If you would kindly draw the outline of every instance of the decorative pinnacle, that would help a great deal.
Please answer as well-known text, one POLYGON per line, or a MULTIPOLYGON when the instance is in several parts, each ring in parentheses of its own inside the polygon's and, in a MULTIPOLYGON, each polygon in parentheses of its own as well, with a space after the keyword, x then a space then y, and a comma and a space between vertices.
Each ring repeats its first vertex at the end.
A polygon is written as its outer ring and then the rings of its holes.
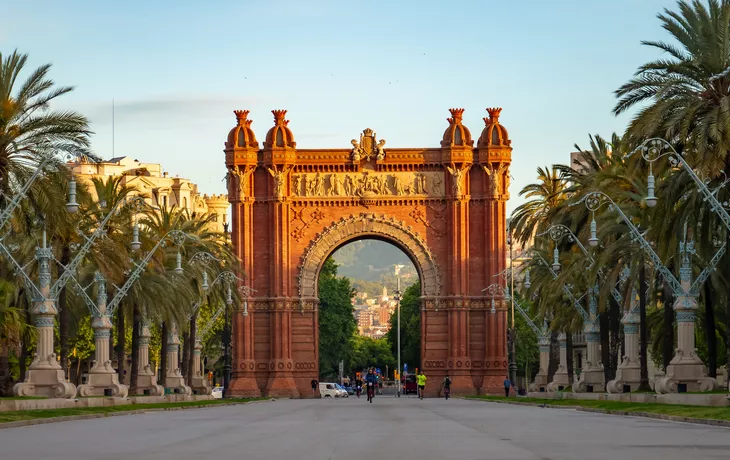
POLYGON ((462 119, 463 117, 464 109, 462 108, 451 108, 449 110, 452 116, 453 117, 446 120, 448 120, 450 124, 461 124, 462 119))
POLYGON ((502 108, 488 108, 486 109, 489 114, 489 121, 492 122, 498 122, 499 117, 502 110, 502 108))
POLYGON ((285 116, 286 116, 287 110, 272 110, 272 115, 273 113, 274 117, 275 124, 282 124, 286 125, 288 122, 288 120, 284 120, 285 116))
MULTIPOLYGON (((241 125, 247 124, 247 117, 250 112, 249 110, 234 110, 234 113, 240 126, 241 125)), ((250 121, 248 121, 248 124, 250 124, 250 121)))

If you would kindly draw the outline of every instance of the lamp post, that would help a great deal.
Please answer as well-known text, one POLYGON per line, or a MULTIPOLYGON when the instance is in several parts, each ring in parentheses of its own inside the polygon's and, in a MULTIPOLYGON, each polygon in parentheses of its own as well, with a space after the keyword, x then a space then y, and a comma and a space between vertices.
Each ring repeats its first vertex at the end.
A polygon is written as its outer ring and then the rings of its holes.
MULTIPOLYGON (((655 267, 674 290, 675 303, 673 307, 676 313, 678 328, 678 341, 676 354, 666 371, 666 377, 657 380, 654 386, 657 393, 668 393, 682 391, 709 391, 717 387, 717 380, 707 376, 702 360, 692 351, 695 347, 694 323, 700 287, 709 276, 725 253, 726 244, 721 245, 708 265, 693 283, 692 278, 691 256, 695 253, 693 241, 688 241, 686 226, 683 240, 679 245, 681 257, 680 280, 676 279, 672 272, 665 267, 649 243, 615 202, 606 193, 595 191, 587 194, 574 205, 584 203, 587 209, 593 213, 591 228, 591 238, 598 242, 596 235, 595 212, 604 206, 616 211, 627 226, 633 239, 638 242, 655 267)), ((649 196, 653 195, 652 189, 649 196)))
POLYGON ((398 371, 397 386, 397 397, 401 397, 401 371, 402 373, 401 364, 401 328, 400 324, 401 304, 401 298, 400 284, 399 269, 397 266, 396 270, 397 284, 397 289, 395 295, 396 304, 397 312, 397 367, 398 371))
MULTIPOLYGON (((538 340, 540 355, 540 366, 538 374, 535 377, 535 382, 529 385, 530 391, 540 391, 541 387, 543 390, 547 384, 547 371, 549 359, 549 343, 550 337, 546 322, 544 320, 542 329, 537 327, 526 311, 514 297, 510 290, 505 288, 499 284, 493 284, 481 290, 483 292, 487 291, 492 297, 501 296, 510 301, 521 315, 535 334, 538 340)), ((527 273, 524 286, 529 289, 530 285, 529 272, 527 273)))
MULTIPOLYGON (((128 203, 121 199, 99 223, 91 236, 87 236, 78 228, 77 233, 86 241, 81 245, 73 243, 72 248, 78 250, 76 256, 64 268, 63 272, 53 284, 51 266, 55 260, 51 249, 47 244, 46 225, 44 221, 41 239, 42 245, 36 249, 36 259, 38 266, 38 285, 33 281, 26 271, 30 263, 22 265, 11 255, 21 247, 16 243, 6 242, 8 235, 0 236, 0 252, 12 265, 16 275, 22 279, 28 292, 32 294, 34 304, 32 310, 38 332, 37 336, 36 357, 29 367, 25 381, 15 385, 14 392, 17 396, 42 396, 67 398, 75 395, 76 387, 65 380, 63 371, 57 361, 54 351, 54 320, 58 310, 56 304, 61 292, 78 268, 97 239, 106 234, 105 227, 112 217, 118 214, 120 207, 128 203)), ((14 212, 20 205, 31 185, 41 174, 42 169, 48 165, 51 160, 43 160, 29 181, 24 184, 17 195, 13 197, 8 206, 0 212, 0 227, 8 223, 14 212)), ((69 181, 69 197, 66 208, 69 213, 77 213, 79 206, 76 200, 76 184, 73 178, 69 181)))
MULTIPOLYGON (((86 303, 92 316, 92 326, 96 340, 96 359, 87 382, 78 388, 78 396, 103 396, 110 391, 112 396, 124 397, 128 392, 127 386, 119 383, 117 373, 111 368, 108 345, 111 320, 119 306, 121 301, 147 268, 149 262, 156 251, 171 242, 179 248, 176 257, 177 264, 173 272, 177 274, 182 272, 180 249, 190 235, 178 230, 173 230, 164 235, 139 263, 132 261, 134 266, 123 286, 119 288, 111 301, 107 305, 106 280, 101 272, 95 273, 95 281, 97 285, 97 299, 95 303, 87 292, 91 286, 83 287, 71 273, 70 279, 73 283, 76 291, 86 303)), ((154 374, 149 367, 148 348, 150 334, 148 324, 143 324, 140 338, 137 384, 136 388, 150 395, 158 396, 164 394, 164 390, 157 382, 154 374)), ((135 223, 131 245, 133 251, 139 250, 141 246, 138 227, 135 223)), ((171 346, 168 340, 168 351, 171 346)))
MULTIPOLYGON (((233 303, 231 286, 235 283, 244 281, 231 271, 226 270, 219 273, 212 283, 207 284, 207 274, 204 270, 203 283, 203 289, 207 292, 219 283, 226 283, 226 293, 225 304, 215 310, 208 321, 195 335, 193 357, 194 361, 192 366, 193 374, 190 386, 200 394, 210 394, 211 390, 203 373, 201 357, 202 345, 200 341, 212 327, 220 314, 224 313, 225 322, 223 338, 224 350, 224 391, 227 395, 226 375, 228 378, 227 383, 230 384, 230 337, 227 332, 229 310, 233 303)), ((205 256, 198 256, 199 260, 205 260, 207 264, 212 260, 218 260, 209 254, 205 256)), ((247 297, 252 289, 243 287, 238 290, 247 297)), ((194 312, 202 305, 202 297, 193 307, 194 312)), ((244 307, 242 314, 247 316, 247 300, 244 300, 244 307)))
MULTIPOLYGON (((598 322, 597 299, 599 285, 595 282, 588 290, 588 318, 587 322, 584 315, 584 333, 586 341, 586 349, 587 355, 578 380, 573 383, 573 392, 592 392, 597 385, 602 388, 605 384, 605 371, 600 365, 601 361, 599 344, 600 338, 600 327, 598 322)), ((592 266, 596 263, 594 259, 576 235, 566 226, 562 224, 558 224, 550 226, 546 231, 536 236, 548 235, 555 243, 555 264, 559 264, 557 254, 558 249, 557 245, 564 237, 571 243, 575 243, 592 266)), ((591 223, 591 237, 588 242, 592 246, 597 246, 596 228, 595 219, 591 223)), ((611 293, 619 305, 623 305, 623 296, 612 286, 611 293)), ((598 277, 602 279, 602 270, 598 271, 598 277)))

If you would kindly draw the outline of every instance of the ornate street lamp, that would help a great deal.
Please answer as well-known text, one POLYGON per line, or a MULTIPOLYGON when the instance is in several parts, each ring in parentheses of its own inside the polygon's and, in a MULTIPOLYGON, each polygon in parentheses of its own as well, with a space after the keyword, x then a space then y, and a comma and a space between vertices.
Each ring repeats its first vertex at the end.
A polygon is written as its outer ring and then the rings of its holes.
MULTIPOLYGON (((15 385, 14 392, 19 396, 42 396, 71 397, 75 395, 76 389, 74 385, 60 379, 57 371, 62 369, 55 359, 53 340, 54 317, 58 311, 56 306, 57 300, 62 290, 77 271, 80 265, 97 239, 106 234, 105 227, 112 217, 118 214, 122 206, 130 202, 119 201, 101 221, 89 237, 77 228, 77 233, 86 241, 80 246, 74 243, 71 248, 79 250, 68 265, 63 266, 63 272, 53 284, 51 266, 54 260, 51 248, 47 246, 47 237, 45 223, 42 232, 42 246, 36 249, 36 258, 38 265, 38 283, 37 285, 25 271, 29 264, 20 264, 11 254, 19 250, 19 245, 14 243, 5 243, 6 236, 0 237, 0 251, 14 268, 16 274, 22 278, 28 290, 33 296, 34 305, 31 312, 35 315, 37 330, 37 354, 40 358, 31 364, 25 381, 15 385)), ((20 191, 0 213, 0 227, 8 222, 19 205, 33 181, 39 176, 44 164, 42 163, 28 182, 22 186, 20 191)), ((66 209, 72 212, 78 212, 78 205, 75 198, 76 190, 75 181, 69 187, 70 194, 66 209)), ((135 198, 131 204, 139 205, 135 198)))
MULTIPOLYGON (((615 210, 627 226, 633 239, 638 242, 654 266, 658 270, 673 289, 675 301, 674 306, 678 324, 682 332, 678 334, 677 350, 693 350, 695 345, 694 332, 694 321, 697 304, 696 299, 699 295, 699 289, 709 276, 724 254, 726 249, 725 243, 717 251, 708 265, 693 283, 692 278, 691 256, 695 253, 693 241, 687 241, 686 224, 684 239, 680 244, 680 250, 682 257, 680 272, 680 280, 677 280, 673 273, 664 266, 650 244, 611 198, 603 192, 594 191, 585 195, 576 205, 582 203, 593 213, 605 205, 611 210, 615 210)), ((692 391, 706 391, 714 388, 718 384, 715 380, 704 375, 704 366, 697 366, 697 361, 692 361, 691 366, 687 366, 687 362, 676 358, 667 373, 667 377, 658 380, 655 384, 655 388, 658 393, 678 392, 678 385, 685 385, 692 391), (673 376, 682 374, 682 378, 673 376)))

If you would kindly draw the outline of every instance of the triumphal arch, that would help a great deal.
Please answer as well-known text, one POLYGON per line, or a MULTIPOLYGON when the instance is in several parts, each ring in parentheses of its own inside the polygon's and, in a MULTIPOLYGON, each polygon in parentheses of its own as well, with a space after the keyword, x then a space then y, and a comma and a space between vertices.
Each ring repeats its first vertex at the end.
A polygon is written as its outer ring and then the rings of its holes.
MULTIPOLYGON (((506 310, 503 299, 485 296, 481 289, 502 278, 494 276, 505 268, 505 211, 510 176, 511 142, 499 119, 501 109, 490 108, 476 146, 469 129, 462 123, 463 109, 452 109, 439 148, 391 148, 369 128, 339 149, 298 149, 285 110, 273 110, 274 124, 268 131, 262 146, 256 139, 248 110, 235 111, 237 123, 225 143, 228 195, 232 208, 232 241, 245 273, 245 284, 255 290, 247 303, 248 315, 235 314, 233 324, 233 351, 231 395, 310 397, 310 381, 318 376, 318 273, 325 259, 342 245, 361 238, 375 238, 391 242, 410 256, 420 275, 422 291, 421 367, 432 382, 439 382, 448 370, 454 394, 498 392, 507 373, 506 310)), ((437 393, 437 384, 427 386, 427 393, 437 393)))

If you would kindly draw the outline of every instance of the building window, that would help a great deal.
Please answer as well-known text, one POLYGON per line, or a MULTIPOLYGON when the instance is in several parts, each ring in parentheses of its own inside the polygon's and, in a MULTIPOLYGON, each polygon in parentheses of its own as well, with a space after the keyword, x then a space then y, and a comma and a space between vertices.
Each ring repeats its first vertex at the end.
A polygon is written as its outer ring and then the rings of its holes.
POLYGON ((187 199, 188 198, 184 197, 182 199, 182 207, 183 209, 187 209, 188 208, 188 204, 187 199))
POLYGON ((278 129, 276 133, 276 146, 283 147, 284 145, 284 143, 282 131, 281 129, 278 129))
POLYGON ((454 145, 462 145, 463 143, 461 130, 457 127, 454 132, 454 145))
POLYGON ((167 196, 163 196, 162 199, 163 203, 163 207, 167 208, 167 196))

